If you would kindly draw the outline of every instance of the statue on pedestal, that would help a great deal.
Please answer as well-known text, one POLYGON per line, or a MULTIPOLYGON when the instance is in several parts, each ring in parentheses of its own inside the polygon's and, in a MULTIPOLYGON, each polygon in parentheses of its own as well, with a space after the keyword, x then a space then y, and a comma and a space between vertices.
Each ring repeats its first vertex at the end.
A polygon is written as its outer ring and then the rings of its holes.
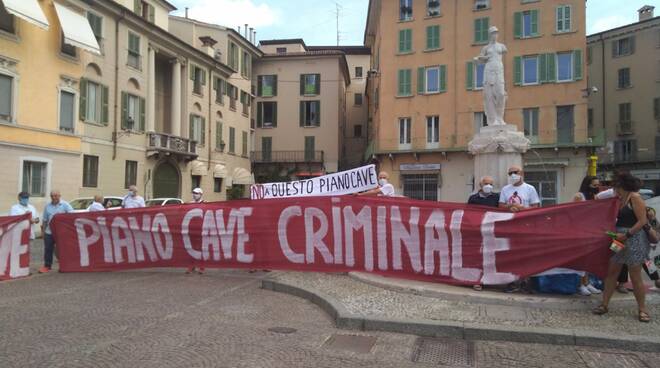
POLYGON ((488 45, 484 46, 478 56, 474 58, 476 62, 485 63, 483 82, 483 92, 484 110, 487 117, 488 126, 505 125, 504 116, 507 94, 505 90, 504 68, 502 59, 503 55, 507 53, 507 49, 505 45, 497 42, 498 30, 494 25, 488 29, 489 35, 489 41, 488 45))

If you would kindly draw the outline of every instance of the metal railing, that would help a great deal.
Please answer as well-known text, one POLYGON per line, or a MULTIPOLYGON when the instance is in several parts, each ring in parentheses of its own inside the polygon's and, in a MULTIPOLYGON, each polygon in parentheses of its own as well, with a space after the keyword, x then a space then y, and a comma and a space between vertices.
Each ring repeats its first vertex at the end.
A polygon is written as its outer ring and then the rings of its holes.
POLYGON ((617 133, 620 135, 630 135, 634 133, 633 126, 633 122, 631 121, 620 121, 617 125, 617 133))
POLYGON ((324 160, 324 151, 303 151, 255 151, 251 152, 251 159, 253 163, 322 163, 324 160))
POLYGON ((148 138, 149 151, 159 151, 197 157, 196 148, 196 142, 192 140, 184 138, 163 133, 149 133, 148 138))

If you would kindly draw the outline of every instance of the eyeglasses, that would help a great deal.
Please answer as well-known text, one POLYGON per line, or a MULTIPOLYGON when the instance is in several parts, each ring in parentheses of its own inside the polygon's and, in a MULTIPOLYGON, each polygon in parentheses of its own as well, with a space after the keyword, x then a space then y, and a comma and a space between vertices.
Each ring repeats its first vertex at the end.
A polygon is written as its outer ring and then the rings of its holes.
POLYGON ((516 170, 517 171, 509 171, 508 174, 510 176, 514 174, 520 174, 520 171, 516 170))

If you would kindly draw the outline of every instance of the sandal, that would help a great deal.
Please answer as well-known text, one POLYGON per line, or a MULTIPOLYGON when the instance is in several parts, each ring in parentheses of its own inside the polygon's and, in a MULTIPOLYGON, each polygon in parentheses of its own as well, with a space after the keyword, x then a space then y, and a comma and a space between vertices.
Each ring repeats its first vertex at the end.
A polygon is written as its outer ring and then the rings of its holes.
POLYGON ((647 312, 639 311, 639 313, 638 318, 640 322, 649 323, 651 319, 649 314, 647 312))
POLYGON ((608 307, 605 306, 601 304, 597 307, 593 309, 592 308, 592 313, 596 315, 603 315, 607 313, 608 313, 608 307))
POLYGON ((483 290, 483 286, 481 285, 473 285, 473 290, 477 291, 481 291, 483 290))

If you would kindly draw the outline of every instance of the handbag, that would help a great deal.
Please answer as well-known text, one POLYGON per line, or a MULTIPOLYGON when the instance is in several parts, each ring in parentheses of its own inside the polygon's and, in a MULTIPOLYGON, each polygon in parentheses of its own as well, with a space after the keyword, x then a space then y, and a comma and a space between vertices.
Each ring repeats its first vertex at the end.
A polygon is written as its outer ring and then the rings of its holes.
POLYGON ((644 226, 644 230, 650 243, 654 244, 659 242, 660 240, 657 232, 653 227, 649 226, 644 226))

